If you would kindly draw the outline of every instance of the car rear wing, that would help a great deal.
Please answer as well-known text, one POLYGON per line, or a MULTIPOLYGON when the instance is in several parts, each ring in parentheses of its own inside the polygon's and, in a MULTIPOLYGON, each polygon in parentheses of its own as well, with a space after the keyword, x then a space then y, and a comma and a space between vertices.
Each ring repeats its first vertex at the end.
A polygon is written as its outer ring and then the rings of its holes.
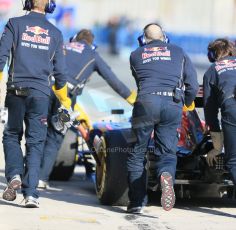
POLYGON ((198 108, 203 108, 203 85, 200 85, 199 88, 199 90, 195 99, 195 107, 198 108))

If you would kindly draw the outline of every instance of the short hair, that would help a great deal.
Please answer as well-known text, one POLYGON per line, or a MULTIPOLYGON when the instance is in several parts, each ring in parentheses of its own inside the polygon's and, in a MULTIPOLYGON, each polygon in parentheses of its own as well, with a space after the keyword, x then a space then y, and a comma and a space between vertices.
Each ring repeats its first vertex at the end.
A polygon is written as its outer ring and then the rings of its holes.
POLYGON ((83 29, 79 31, 76 36, 75 39, 77 41, 85 40, 89 45, 92 45, 94 39, 94 35, 91 30, 85 29, 83 29))
POLYGON ((32 2, 33 9, 38 9, 42 11, 44 11, 47 4, 48 4, 48 0, 31 0, 32 2))
POLYGON ((216 61, 224 57, 229 56, 236 56, 236 51, 235 44, 229 40, 224 38, 219 38, 214 41, 210 43, 209 43, 208 47, 208 51, 209 51, 213 52, 215 57, 214 57, 216 61))
POLYGON ((146 25, 143 30, 144 32, 144 36, 145 34, 146 39, 151 40, 160 39, 158 38, 163 39, 164 39, 164 35, 161 25, 160 25, 157 23, 150 23, 146 25), (157 30, 153 32, 154 31, 148 31, 148 29, 150 26, 154 26, 152 25, 159 27, 159 31, 157 30))

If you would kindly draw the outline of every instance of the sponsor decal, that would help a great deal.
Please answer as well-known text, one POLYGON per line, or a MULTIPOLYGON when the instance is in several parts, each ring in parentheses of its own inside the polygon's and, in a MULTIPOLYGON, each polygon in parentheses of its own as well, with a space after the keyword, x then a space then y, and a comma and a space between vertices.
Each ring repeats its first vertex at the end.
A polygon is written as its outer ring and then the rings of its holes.
POLYGON ((70 50, 80 53, 82 53, 85 48, 85 44, 80 43, 76 42, 73 42, 68 44, 64 47, 68 50, 70 50))
POLYGON ((25 31, 22 35, 22 41, 34 43, 46 45, 49 45, 50 43, 51 38, 49 35, 49 30, 44 29, 38 26, 34 26, 32 27, 26 26, 26 30, 25 31))
POLYGON ((164 60, 171 60, 171 54, 167 47, 150 47, 148 48, 144 48, 144 52, 142 54, 143 63, 146 63, 151 61, 164 60))
POLYGON ((145 53, 146 52, 149 51, 154 52, 157 51, 155 52, 159 51, 163 51, 162 52, 168 51, 167 47, 151 47, 149 48, 144 48, 145 53))
POLYGON ((47 121, 47 117, 44 117, 40 118, 40 121, 42 125, 47 126, 48 125, 47 121))
POLYGON ((228 70, 235 70, 236 68, 236 59, 232 59, 234 60, 224 60, 216 62, 215 68, 216 70, 219 74, 228 70))
POLYGON ((46 30, 38 26, 31 27, 27 26, 26 27, 26 32, 30 32, 35 34, 36 35, 43 35, 44 34, 48 36, 48 30, 46 30))

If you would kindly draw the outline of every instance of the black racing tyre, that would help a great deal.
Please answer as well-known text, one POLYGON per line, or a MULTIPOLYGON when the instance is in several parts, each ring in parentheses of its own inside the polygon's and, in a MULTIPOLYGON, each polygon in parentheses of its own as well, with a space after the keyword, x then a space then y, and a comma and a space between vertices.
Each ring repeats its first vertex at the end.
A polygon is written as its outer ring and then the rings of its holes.
POLYGON ((77 134, 74 130, 69 129, 65 135, 61 146, 52 172, 50 176, 50 180, 57 180, 66 181, 70 179, 73 174, 76 163, 76 158, 78 143, 77 134))
POLYGON ((134 140, 131 134, 131 129, 126 129, 124 130, 118 130, 106 131, 101 138, 102 143, 99 149, 98 156, 102 165, 100 167, 97 163, 96 170, 96 190, 97 196, 102 204, 109 205, 124 206, 128 204, 128 195, 127 174, 127 170, 126 166, 127 156, 128 152, 131 150, 132 144, 134 140))

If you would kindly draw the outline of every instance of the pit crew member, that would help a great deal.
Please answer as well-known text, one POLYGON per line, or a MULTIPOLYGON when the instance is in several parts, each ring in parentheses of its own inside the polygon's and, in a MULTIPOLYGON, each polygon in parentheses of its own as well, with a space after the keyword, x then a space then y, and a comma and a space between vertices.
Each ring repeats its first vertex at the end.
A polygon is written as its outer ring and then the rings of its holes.
MULTIPOLYGON (((94 37, 93 32, 87 29, 82 29, 72 38, 70 43, 65 44, 64 47, 66 62, 69 73, 68 78, 68 84, 70 88, 70 94, 72 98, 76 98, 76 96, 81 95, 84 88, 89 78, 93 72, 97 72, 112 88, 115 91, 129 103, 133 104, 136 98, 136 92, 134 91, 131 92, 116 76, 111 69, 94 48, 96 47, 93 45, 94 37)), ((49 125, 46 144, 45 144, 43 160, 41 169, 39 185, 40 188, 46 188, 48 184, 49 176, 53 168, 57 155, 59 149, 62 142, 64 136, 56 131, 50 123, 49 125)), ((85 121, 87 127, 91 130, 92 128, 90 120, 88 116, 82 107, 76 103, 74 107, 74 110, 79 112, 79 116, 78 119, 85 121)), ((51 98, 51 102, 52 106, 49 116, 53 116, 57 111, 59 105, 56 98, 51 98)))
POLYGON ((206 124, 208 125, 214 148, 207 154, 207 161, 210 166, 214 166, 214 164, 217 160, 217 155, 221 154, 223 146, 225 150, 225 159, 226 165, 231 175, 233 183, 236 184, 236 144, 235 140, 236 130, 236 58, 236 49, 234 43, 225 38, 220 38, 208 44, 208 55, 209 61, 213 63, 206 72, 203 79, 204 101, 204 109, 206 124), (221 126, 218 116, 221 111, 221 126))
POLYGON ((52 13, 56 6, 55 1, 51 0, 25 0, 24 9, 31 12, 26 15, 9 19, 1 38, 0 43, 0 72, 2 72, 8 58, 10 63, 8 72, 7 91, 5 103, 9 113, 8 122, 3 134, 3 143, 5 158, 5 175, 8 183, 3 193, 3 200, 12 201, 16 199, 16 192, 22 185, 22 192, 25 199, 25 206, 31 208, 39 207, 37 186, 39 178, 40 164, 43 152, 43 148, 46 137, 47 129, 47 115, 50 90, 49 85, 49 78, 53 71, 55 80, 54 90, 60 101, 66 109, 70 109, 71 101, 67 96, 66 75, 66 70, 62 46, 63 40, 61 32, 46 19, 45 13, 52 13), (26 144, 25 163, 24 160, 20 143, 23 135, 23 122, 25 125, 25 134, 26 144))
POLYGON ((169 210, 174 206, 175 200, 175 195, 173 187, 176 169, 177 158, 176 154, 177 140, 177 128, 181 125, 182 108, 184 102, 186 107, 192 106, 198 89, 198 85, 196 72, 189 58, 181 48, 175 45, 168 43, 168 40, 160 25, 152 23, 145 26, 142 36, 138 39, 141 46, 131 53, 130 58, 130 64, 132 73, 136 81, 138 89, 138 94, 137 99, 134 105, 132 117, 132 129, 137 139, 133 150, 128 155, 127 163, 129 191, 128 194, 130 202, 127 208, 127 213, 135 213, 139 214, 143 212, 143 207, 147 204, 146 185, 147 172, 145 167, 146 161, 145 156, 152 131, 154 130, 154 137, 156 161, 156 174, 161 186, 162 193, 161 200, 161 204, 165 210, 169 210))

